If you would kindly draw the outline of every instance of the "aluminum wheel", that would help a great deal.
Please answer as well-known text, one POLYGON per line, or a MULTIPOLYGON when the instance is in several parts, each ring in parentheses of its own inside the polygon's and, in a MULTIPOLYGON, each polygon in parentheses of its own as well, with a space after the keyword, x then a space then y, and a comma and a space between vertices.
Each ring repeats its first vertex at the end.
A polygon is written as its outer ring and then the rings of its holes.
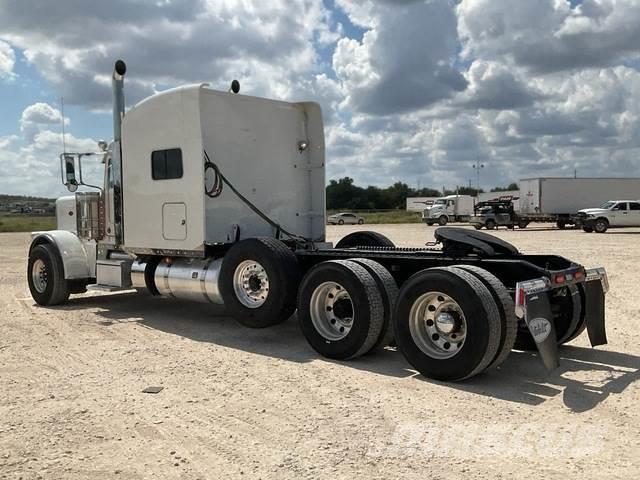
POLYGON ((346 337, 349 333, 353 325, 354 310, 352 299, 346 290, 339 284, 335 282, 326 282, 321 284, 313 291, 310 302, 310 315, 313 325, 319 334, 326 339, 332 341, 338 341, 346 337))
POLYGON ((43 260, 39 259, 34 261, 32 266, 32 270, 31 274, 34 287, 38 293, 42 293, 46 290, 48 278, 48 272, 45 264, 43 260))
POLYGON ((260 263, 252 260, 245 260, 236 267, 233 278, 233 285, 236 296, 242 305, 249 308, 258 308, 263 305, 267 298, 269 293, 269 279, 265 269, 260 263))
POLYGON ((419 297, 412 306, 409 318, 409 329, 414 342, 420 349, 424 353, 432 358, 441 359, 451 358, 457 354, 465 341, 467 328, 465 317, 461 308, 453 298, 441 292, 427 292, 419 297))

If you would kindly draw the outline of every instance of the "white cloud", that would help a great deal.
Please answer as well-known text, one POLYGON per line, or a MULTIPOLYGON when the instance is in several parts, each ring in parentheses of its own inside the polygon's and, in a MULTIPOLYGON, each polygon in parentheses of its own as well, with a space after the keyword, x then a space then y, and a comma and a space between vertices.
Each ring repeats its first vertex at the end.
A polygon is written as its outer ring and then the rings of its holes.
POLYGON ((627 56, 640 56, 640 3, 636 0, 585 0, 573 7, 566 0, 510 0, 507 7, 503 0, 463 0, 458 6, 459 30, 464 41, 464 55, 469 58, 480 56, 501 61, 512 61, 533 71, 544 73, 581 68, 609 66, 627 56))
POLYGON ((393 114, 414 110, 428 106, 448 97, 466 88, 466 79, 454 66, 458 46, 455 11, 448 1, 364 2, 358 6, 349 0, 342 2, 348 12, 357 12, 357 22, 370 25, 361 42, 345 38, 339 41, 333 59, 333 66, 346 94, 345 108, 371 114, 393 114))
POLYGON ((15 74, 13 72, 14 67, 15 63, 15 53, 11 46, 6 42, 0 40, 0 79, 3 78, 9 79, 14 78, 15 74))
MULTIPOLYGON (((65 190, 61 183, 58 157, 62 150, 62 140, 60 131, 50 129, 60 122, 60 111, 45 103, 37 103, 25 108, 20 118, 21 135, 12 135, 0 138, 0 192, 4 193, 54 197, 64 194, 65 190)), ((67 132, 65 139, 69 151, 96 151, 96 141, 89 138, 79 138, 67 132)), ((82 165, 86 180, 100 181, 99 174, 100 166, 92 163, 91 157, 82 165)))

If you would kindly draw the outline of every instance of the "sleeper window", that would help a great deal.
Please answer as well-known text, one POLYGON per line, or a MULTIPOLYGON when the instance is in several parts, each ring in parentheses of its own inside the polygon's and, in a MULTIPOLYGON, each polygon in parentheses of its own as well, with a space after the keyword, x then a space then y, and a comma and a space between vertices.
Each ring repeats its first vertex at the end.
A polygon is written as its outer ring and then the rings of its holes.
POLYGON ((182 154, 179 148, 153 151, 151 156, 152 164, 152 178, 155 180, 160 180, 181 178, 183 175, 182 154))

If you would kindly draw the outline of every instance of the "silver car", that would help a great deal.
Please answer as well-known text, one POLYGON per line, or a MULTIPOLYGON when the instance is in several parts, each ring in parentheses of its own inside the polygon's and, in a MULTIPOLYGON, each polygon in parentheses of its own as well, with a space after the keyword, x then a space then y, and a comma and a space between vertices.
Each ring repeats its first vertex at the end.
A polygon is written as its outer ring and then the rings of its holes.
POLYGON ((360 224, 360 225, 364 224, 364 218, 356 215, 352 213, 338 213, 328 217, 327 222, 334 225, 336 224, 340 225, 347 224, 360 224))

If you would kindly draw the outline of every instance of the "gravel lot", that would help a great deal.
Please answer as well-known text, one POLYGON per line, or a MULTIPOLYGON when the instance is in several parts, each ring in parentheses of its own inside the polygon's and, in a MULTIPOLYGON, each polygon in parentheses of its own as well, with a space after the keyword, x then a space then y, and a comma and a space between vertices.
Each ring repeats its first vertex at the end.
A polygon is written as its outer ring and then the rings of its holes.
MULTIPOLYGON (((87 479, 194 478, 332 479, 417 478, 637 478, 640 474, 640 383, 640 306, 636 292, 640 281, 640 229, 615 230, 603 235, 539 227, 520 231, 498 231, 498 235, 528 253, 558 253, 590 266, 605 265, 610 276, 611 291, 607 298, 609 345, 590 350, 586 334, 562 350, 562 366, 549 375, 533 355, 514 351, 502 368, 459 384, 440 383, 417 376, 394 350, 348 362, 326 361, 308 347, 294 317, 282 325, 259 331, 245 329, 213 307, 129 293, 75 296, 64 307, 36 308, 26 285, 25 272, 29 235, 0 233, 0 478, 87 479), (161 386, 165 389, 154 395, 140 392, 147 386, 161 386)), ((372 225, 401 246, 420 246, 432 238, 433 229, 420 225, 372 225)), ((329 227, 329 238, 334 241, 357 227, 329 227)))

